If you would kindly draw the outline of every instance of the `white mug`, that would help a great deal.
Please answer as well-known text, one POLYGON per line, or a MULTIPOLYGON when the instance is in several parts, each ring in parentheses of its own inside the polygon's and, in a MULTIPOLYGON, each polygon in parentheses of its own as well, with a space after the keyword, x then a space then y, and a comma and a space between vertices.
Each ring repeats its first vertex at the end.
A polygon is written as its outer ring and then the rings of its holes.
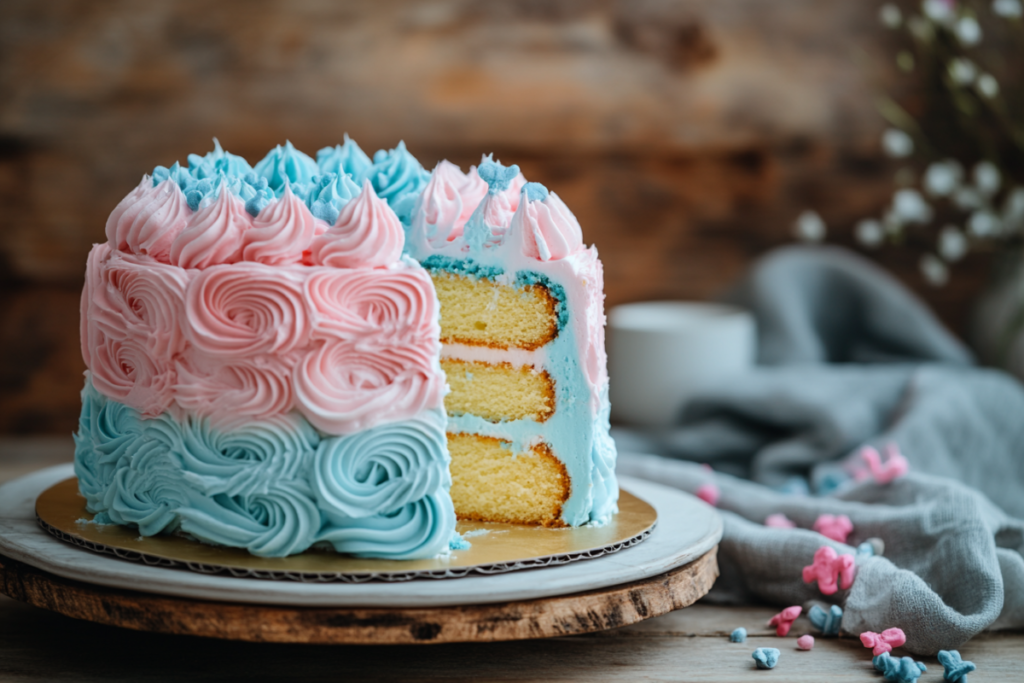
POLYGON ((627 304, 612 308, 608 317, 610 400, 613 419, 634 425, 652 427, 672 425, 679 416, 688 399, 705 390, 736 379, 754 365, 756 352, 756 327, 753 315, 737 307, 713 303, 664 301, 627 304))

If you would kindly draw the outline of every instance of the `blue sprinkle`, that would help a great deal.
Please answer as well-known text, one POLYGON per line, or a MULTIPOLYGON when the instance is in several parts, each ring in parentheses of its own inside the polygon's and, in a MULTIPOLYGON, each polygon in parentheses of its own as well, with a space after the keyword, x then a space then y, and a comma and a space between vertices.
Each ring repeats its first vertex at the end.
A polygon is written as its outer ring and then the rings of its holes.
POLYGON ((893 658, 887 651, 873 658, 873 664, 876 669, 883 674, 884 679, 892 683, 914 683, 927 668, 923 663, 917 662, 910 657, 893 658))
POLYGON ((857 555, 864 556, 875 556, 874 548, 870 542, 866 541, 858 545, 857 550, 857 555))
POLYGON ((529 182, 524 185, 522 190, 529 201, 543 201, 548 197, 549 192, 545 186, 539 183, 533 182, 529 182))
POLYGON ((478 168, 478 174, 489 186, 489 193, 494 194, 504 191, 508 188, 512 180, 518 175, 520 170, 518 166, 513 164, 507 167, 502 165, 498 162, 488 159, 480 164, 478 168))
POLYGON ((745 628, 739 627, 734 630, 730 635, 730 642, 740 643, 745 642, 747 636, 747 632, 745 628))
POLYGON ((774 668, 778 661, 781 652, 775 648, 758 648, 752 653, 752 657, 755 661, 758 669, 770 669, 774 668))
POLYGON ((813 605, 808 613, 808 617, 812 624, 821 631, 822 635, 831 636, 837 636, 840 630, 843 613, 843 609, 836 605, 831 605, 827 613, 819 605, 813 605))
POLYGON ((957 650, 939 650, 937 657, 939 662, 944 668, 944 679, 950 683, 967 683, 967 674, 975 671, 977 667, 973 662, 967 661, 963 661, 960 654, 957 650))
POLYGON ((461 259, 435 254, 422 261, 421 266, 432 272, 443 271, 475 278, 494 279, 503 274, 503 269, 499 267, 481 265, 471 258, 461 259))
POLYGON ((254 217, 256 217, 265 206, 270 203, 270 200, 261 194, 257 194, 245 203, 245 208, 248 213, 254 217))
POLYGON ((453 531, 453 534, 449 542, 449 549, 453 551, 459 551, 468 550, 472 545, 459 534, 453 531))

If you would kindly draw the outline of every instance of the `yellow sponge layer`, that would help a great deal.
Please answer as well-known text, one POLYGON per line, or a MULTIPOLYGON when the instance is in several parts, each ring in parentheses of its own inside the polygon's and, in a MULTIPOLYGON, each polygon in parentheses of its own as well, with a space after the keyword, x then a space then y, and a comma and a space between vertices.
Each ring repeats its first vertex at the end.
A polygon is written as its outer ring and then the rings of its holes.
POLYGON ((441 359, 441 366, 445 373, 451 392, 445 397, 444 404, 449 415, 473 414, 492 422, 528 419, 544 422, 554 413, 555 407, 554 381, 546 371, 535 371, 532 365, 524 365, 517 368, 506 362, 497 364, 449 359, 441 359))
POLYGON ((554 339, 558 332, 556 307, 557 303, 545 287, 536 284, 519 288, 496 283, 488 279, 468 277, 443 271, 437 271, 431 274, 440 306, 441 343, 457 343, 505 349, 512 347, 533 350, 554 339))
POLYGON ((463 433, 448 433, 448 444, 451 457, 450 469, 452 477, 451 495, 458 519, 469 520, 554 526, 565 526, 560 517, 563 503, 568 499, 570 490, 569 478, 563 465, 544 444, 534 446, 529 452, 513 454, 510 442, 480 435, 463 433))

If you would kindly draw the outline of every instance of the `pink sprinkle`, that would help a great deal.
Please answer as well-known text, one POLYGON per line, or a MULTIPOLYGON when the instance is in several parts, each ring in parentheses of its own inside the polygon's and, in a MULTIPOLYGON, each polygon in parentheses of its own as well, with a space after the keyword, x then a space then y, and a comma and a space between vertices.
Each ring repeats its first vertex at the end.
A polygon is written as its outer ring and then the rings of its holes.
POLYGON ((712 483, 706 483, 697 488, 696 493, 697 497, 712 506, 716 506, 720 496, 720 492, 717 486, 712 483))
POLYGON ((841 543, 845 543, 849 535, 853 530, 853 524, 847 515, 840 515, 836 516, 828 514, 822 514, 816 520, 812 528, 823 535, 830 539, 841 543))
POLYGON ((815 641, 813 636, 809 634, 805 634, 797 639, 797 645, 799 649, 806 650, 810 650, 814 647, 815 641))
POLYGON ((819 589, 823 594, 828 595, 834 594, 840 588, 845 590, 851 587, 856 575, 856 567, 853 555, 844 554, 840 556, 831 546, 822 546, 815 553, 813 563, 802 570, 803 580, 806 584, 817 580, 819 589))
POLYGON ((891 628, 886 630, 879 634, 868 631, 860 634, 860 639, 865 647, 873 648, 872 650, 874 657, 891 651, 893 647, 898 647, 904 645, 906 641, 906 637, 903 631, 898 628, 891 628))
POLYGON ((802 606, 791 606, 786 608, 774 616, 768 622, 768 626, 776 626, 776 634, 781 637, 787 635, 795 619, 800 616, 802 610, 802 606))
POLYGON ((866 463, 875 482, 880 485, 888 484, 894 480, 905 475, 909 470, 909 464, 907 460, 900 452, 896 444, 892 443, 886 445, 886 462, 882 463, 881 456, 877 450, 869 446, 862 448, 859 455, 866 463))
POLYGON ((787 518, 785 514, 781 513, 773 513, 766 518, 764 523, 766 527, 781 528, 795 528, 796 526, 795 522, 787 518))

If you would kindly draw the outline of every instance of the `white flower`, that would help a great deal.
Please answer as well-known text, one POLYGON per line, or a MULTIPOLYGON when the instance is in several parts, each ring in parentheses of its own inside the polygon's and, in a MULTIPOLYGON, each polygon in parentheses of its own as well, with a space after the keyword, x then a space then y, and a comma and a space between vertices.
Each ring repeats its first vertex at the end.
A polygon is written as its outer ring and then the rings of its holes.
POLYGON ((981 28, 976 19, 972 16, 967 15, 960 18, 955 27, 955 33, 962 46, 969 47, 974 46, 981 42, 982 36, 981 28))
POLYGON ((949 0, 924 0, 922 3, 922 10, 925 16, 937 24, 950 24, 955 17, 954 4, 949 0))
POLYGON ((1024 187, 1018 186, 1009 192, 1004 203, 1002 213, 1002 219, 1005 231, 1012 233, 1024 230, 1024 187))
POLYGON ((809 242, 819 242, 824 239, 826 232, 826 225, 820 216, 815 212, 811 210, 806 210, 797 219, 794 226, 794 232, 798 240, 809 242))
POLYGON ((914 144, 912 138, 904 132, 898 129, 890 128, 883 133, 882 140, 882 146, 886 154, 893 158, 903 158, 908 156, 914 152, 914 144))
POLYGON ((994 76, 986 73, 979 76, 975 84, 981 95, 989 99, 991 99, 997 96, 1000 90, 999 85, 994 76))
POLYGON ((913 189, 900 189, 893 195, 893 212, 899 221, 905 223, 916 223, 927 224, 932 218, 933 212, 932 208, 924 199, 919 192, 913 189))
POLYGON ((884 240, 885 232, 880 221, 873 219, 863 219, 855 225, 855 236, 857 241, 863 246, 869 248, 874 248, 880 246, 884 240))
POLYGON ((973 171, 974 185, 981 194, 986 197, 990 197, 999 191, 1001 184, 1001 174, 999 170, 995 165, 988 161, 982 161, 975 166, 973 171))
POLYGON ((936 287, 940 287, 944 285, 948 282, 949 276, 948 268, 944 262, 932 253, 926 253, 921 258, 919 262, 919 267, 927 283, 936 287))
POLYGON ((963 86, 969 85, 974 81, 977 76, 978 72, 976 65, 970 60, 965 58, 953 58, 948 65, 948 71, 951 78, 955 84, 963 86))
POLYGON ((955 225, 946 225, 942 229, 939 235, 938 248, 939 254, 948 262, 954 262, 959 260, 965 256, 968 250, 968 242, 966 236, 955 225))
POLYGON ((972 213, 968 220, 967 227, 968 232, 973 236, 981 238, 986 238, 995 236, 1001 232, 1002 224, 1000 218, 986 208, 972 213))
POLYGON ((956 190, 953 195, 953 201, 957 208, 966 211, 982 207, 985 203, 984 199, 978 191, 972 187, 965 186, 956 190))
POLYGON ((880 8, 879 15, 879 19, 884 26, 890 29, 894 29, 899 27, 902 21, 902 15, 900 9, 891 3, 887 3, 880 8))
POLYGON ((1018 19, 1024 16, 1024 9, 1021 4, 1020 0, 994 0, 992 4, 992 9, 994 13, 1005 18, 1018 19))
POLYGON ((932 163, 926 170, 922 183, 927 193, 934 197, 943 197, 951 195, 960 185, 964 174, 964 170, 960 163, 952 159, 944 161, 932 163))

